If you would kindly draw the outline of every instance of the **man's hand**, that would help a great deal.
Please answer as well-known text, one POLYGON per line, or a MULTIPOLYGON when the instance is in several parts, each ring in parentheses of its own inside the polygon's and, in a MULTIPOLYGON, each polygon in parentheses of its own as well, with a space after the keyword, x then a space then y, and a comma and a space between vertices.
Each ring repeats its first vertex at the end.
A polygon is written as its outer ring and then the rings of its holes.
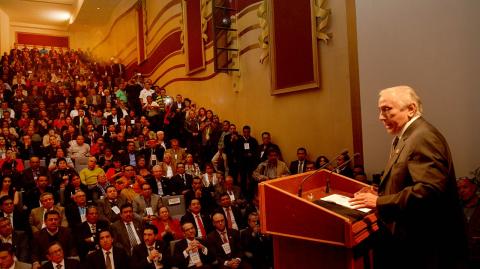
POLYGON ((369 208, 374 209, 376 208, 376 204, 378 197, 378 195, 374 193, 370 192, 358 192, 354 194, 354 197, 349 200, 350 204, 355 207, 354 208, 354 209, 363 208, 369 208))

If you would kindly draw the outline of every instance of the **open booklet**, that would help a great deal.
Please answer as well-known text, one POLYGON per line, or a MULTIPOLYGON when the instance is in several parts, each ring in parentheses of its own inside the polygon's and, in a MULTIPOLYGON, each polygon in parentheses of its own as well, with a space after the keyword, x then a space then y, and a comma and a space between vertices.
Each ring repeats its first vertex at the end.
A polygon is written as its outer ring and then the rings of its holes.
MULTIPOLYGON (((347 201, 351 198, 346 196, 337 194, 334 194, 330 195, 320 199, 321 200, 334 203, 348 208, 353 209, 353 206, 347 201)), ((358 208, 360 209, 355 209, 366 213, 367 213, 372 210, 371 209, 365 208, 358 208)))

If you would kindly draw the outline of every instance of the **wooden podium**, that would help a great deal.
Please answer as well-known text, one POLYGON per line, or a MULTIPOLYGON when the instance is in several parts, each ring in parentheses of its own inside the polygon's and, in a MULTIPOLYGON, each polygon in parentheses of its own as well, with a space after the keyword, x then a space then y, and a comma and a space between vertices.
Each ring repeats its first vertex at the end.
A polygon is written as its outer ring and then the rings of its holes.
POLYGON ((298 197, 298 189, 302 179, 316 172, 309 172, 259 183, 259 192, 261 212, 261 228, 262 232, 272 235, 274 243, 274 269, 289 269, 293 268, 300 269, 306 268, 349 269, 372 268, 371 257, 367 242, 370 234, 378 230, 375 214, 371 212, 358 221, 353 221, 344 216, 311 202, 334 193, 350 196, 367 185, 354 180, 331 172, 327 170, 320 170, 303 184, 303 191, 302 198, 298 197), (329 193, 326 193, 327 185, 329 186, 329 193))

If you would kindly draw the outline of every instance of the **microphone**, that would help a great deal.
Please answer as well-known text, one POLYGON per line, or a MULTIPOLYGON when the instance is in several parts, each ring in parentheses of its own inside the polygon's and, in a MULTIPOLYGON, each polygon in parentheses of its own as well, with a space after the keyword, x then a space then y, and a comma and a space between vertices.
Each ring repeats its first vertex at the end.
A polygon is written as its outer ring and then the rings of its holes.
MULTIPOLYGON (((330 175, 335 172, 335 173, 339 174, 340 169, 344 167, 350 163, 354 158, 360 155, 358 152, 354 154, 350 159, 346 161, 342 164, 338 166, 330 172, 330 175), (338 172, 334 171, 337 170, 338 172)), ((324 192, 329 193, 330 191, 330 177, 328 177, 326 181, 326 191, 324 192)))
POLYGON ((298 196, 301 197, 302 197, 303 189, 303 185, 306 181, 308 179, 315 175, 320 171, 326 167, 332 164, 334 160, 335 160, 339 157, 348 153, 348 149, 345 149, 333 159, 316 170, 311 174, 302 179, 302 180, 299 186, 298 192, 298 196))

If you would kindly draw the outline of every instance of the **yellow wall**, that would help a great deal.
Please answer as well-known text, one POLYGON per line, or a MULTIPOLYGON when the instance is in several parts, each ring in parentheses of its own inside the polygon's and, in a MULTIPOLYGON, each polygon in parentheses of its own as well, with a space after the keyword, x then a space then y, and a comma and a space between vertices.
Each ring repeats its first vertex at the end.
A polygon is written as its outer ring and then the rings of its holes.
MULTIPOLYGON (((346 7, 349 0, 342 1, 327 1, 328 7, 332 10, 329 31, 333 33, 333 39, 327 44, 321 43, 319 47, 319 56, 321 88, 319 89, 274 96, 270 95, 270 62, 262 64, 258 61, 262 50, 256 47, 242 55, 240 60, 241 70, 230 75, 221 73, 211 79, 203 81, 185 81, 169 83, 172 79, 192 77, 206 77, 213 74, 213 63, 208 64, 205 70, 188 77, 184 67, 175 68, 167 72, 168 69, 176 65, 185 63, 185 55, 179 52, 161 64, 151 76, 161 86, 167 84, 166 89, 171 96, 179 93, 192 99, 199 105, 210 108, 223 119, 228 119, 235 123, 239 129, 245 124, 251 125, 254 136, 260 141, 260 132, 267 131, 272 133, 273 142, 281 147, 284 157, 289 161, 294 159, 297 146, 306 146, 312 160, 321 153, 331 157, 344 148, 353 149, 353 141, 350 96, 350 79, 349 68, 346 7), (238 83, 235 76, 239 76, 238 83), (234 81, 237 86, 233 87, 234 81)), ((157 35, 146 37, 150 42, 146 50, 150 52, 165 34, 181 26, 179 18, 170 21, 160 18, 150 30, 157 35)), ((97 51, 105 56, 110 45, 114 45, 110 51, 117 51, 119 46, 134 36, 131 29, 127 29, 128 37, 124 34, 110 35, 108 41, 101 45, 102 49, 97 51)), ((252 26, 258 26, 257 3, 249 12, 244 14, 238 23, 239 31, 252 26)), ((259 27, 254 27, 240 39, 240 49, 258 44, 259 27)), ((147 0, 147 7, 149 26, 155 16, 151 11, 158 12, 171 1, 161 1, 147 0)), ((162 17, 168 18, 175 17, 181 10, 181 5, 178 0, 162 17)), ((205 52, 207 62, 212 58, 213 50, 210 46, 205 52)), ((113 28, 123 30, 123 22, 113 28)), ((123 15, 125 20, 129 15, 123 15)))
POLYGON ((0 53, 3 55, 4 52, 9 52, 10 48, 10 31, 9 33, 10 23, 9 16, 2 10, 0 8, 0 53))

